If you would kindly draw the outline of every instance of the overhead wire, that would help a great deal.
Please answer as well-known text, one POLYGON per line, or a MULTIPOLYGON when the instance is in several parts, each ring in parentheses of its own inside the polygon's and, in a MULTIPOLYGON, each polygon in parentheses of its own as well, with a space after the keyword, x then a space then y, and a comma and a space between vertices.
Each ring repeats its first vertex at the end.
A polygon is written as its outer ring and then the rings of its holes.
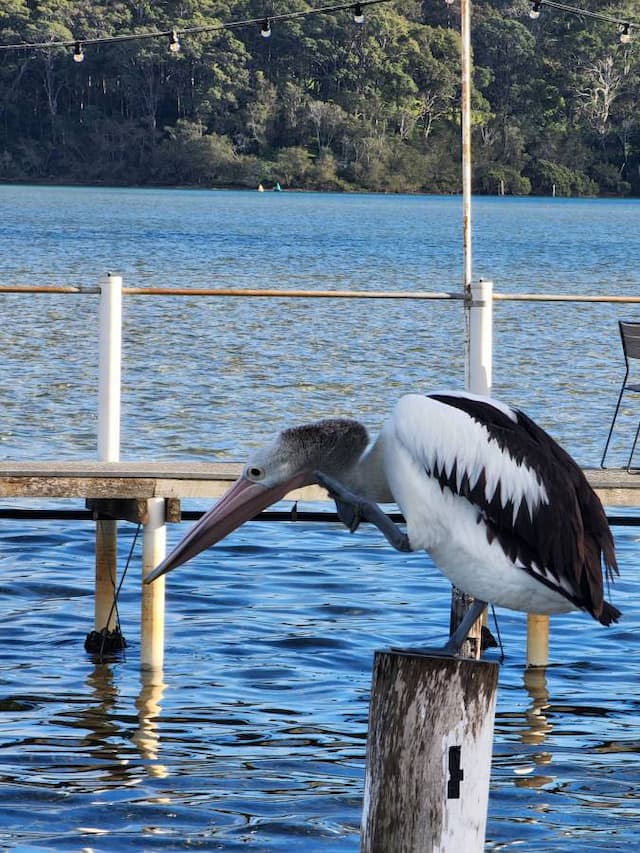
POLYGON ((537 19, 540 17, 541 7, 545 6, 558 11, 581 17, 593 19, 618 26, 620 34, 620 42, 627 45, 631 40, 631 29, 640 29, 640 24, 632 22, 628 17, 619 17, 604 12, 600 12, 582 8, 555 0, 534 0, 529 14, 532 19, 537 19))
MULTIPOLYGON (((50 50, 56 48, 73 48, 73 59, 77 62, 84 61, 84 48, 90 46, 122 43, 164 38, 169 40, 169 50, 176 54, 180 49, 179 36, 188 36, 227 31, 258 26, 262 36, 266 38, 271 34, 271 24, 303 18, 319 14, 327 14, 351 9, 356 24, 361 24, 365 21, 363 11, 365 7, 391 2, 391 0, 359 0, 359 2, 349 2, 328 5, 278 14, 262 15, 258 17, 191 27, 171 27, 171 29, 81 38, 76 35, 66 40, 0 44, 0 52, 28 50, 50 50)), ((534 0, 530 13, 532 18, 539 18, 541 6, 545 6, 564 13, 593 19, 619 26, 620 40, 625 45, 631 40, 631 30, 640 29, 640 25, 629 18, 583 8, 556 0, 534 0)), ((454 0, 444 0, 449 3, 454 0)))
POLYGON ((88 37, 84 38, 77 36, 66 40, 37 42, 22 42, 4 45, 0 44, 0 51, 13 51, 34 49, 71 48, 78 50, 88 46, 163 38, 168 39, 171 45, 175 45, 181 36, 197 35, 251 27, 263 28, 266 20, 270 24, 303 18, 319 14, 326 14, 352 9, 356 23, 362 23, 362 10, 366 7, 391 2, 391 0, 359 0, 359 2, 342 3, 277 14, 270 14, 267 19, 264 14, 256 18, 245 19, 191 27, 172 27, 166 30, 132 33, 124 33, 119 35, 88 37))

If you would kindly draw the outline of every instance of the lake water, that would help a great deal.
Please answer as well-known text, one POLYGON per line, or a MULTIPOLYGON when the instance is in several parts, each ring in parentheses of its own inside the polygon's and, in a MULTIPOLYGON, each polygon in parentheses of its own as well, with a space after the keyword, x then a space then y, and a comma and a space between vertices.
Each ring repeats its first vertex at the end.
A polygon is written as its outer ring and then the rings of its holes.
MULTIPOLYGON (((142 679, 138 668, 139 544, 130 525, 121 525, 121 564, 135 550, 118 605, 129 647, 121 659, 103 665, 90 660, 81 646, 92 625, 93 527, 86 522, 0 522, 0 847, 23 850, 154 850, 357 851, 372 651, 436 640, 447 632, 449 587, 424 555, 396 554, 370 529, 351 537, 331 524, 250 524, 169 577, 166 658, 163 679, 142 679)), ((136 459, 239 459, 281 426, 329 415, 355 415, 375 430, 403 392, 463 385, 463 320, 460 302, 332 301, 125 296, 122 458, 136 459)), ((460 198, 24 187, 0 187, 0 242, 4 284, 96 284, 107 271, 122 273, 126 285, 460 291, 462 260, 460 198)), ((622 574, 613 596, 625 619, 607 630, 580 613, 552 619, 551 665, 541 672, 524 669, 525 618, 498 611, 507 657, 501 669, 487 841, 487 850, 636 850, 640 812, 639 557, 637 528, 614 529, 622 574)), ((623 369, 616 319, 640 315, 632 306, 502 303, 495 305, 494 393, 531 413, 586 466, 597 466, 623 369)), ((88 458, 96 454, 97 296, 1 294, 2 413, 0 441, 6 459, 88 458)), ((639 294, 640 201, 483 198, 474 202, 474 273, 493 280, 496 292, 639 294)), ((611 461, 622 461, 636 413, 627 407, 611 461)), ((170 527, 170 543, 178 540, 187 526, 170 527)))

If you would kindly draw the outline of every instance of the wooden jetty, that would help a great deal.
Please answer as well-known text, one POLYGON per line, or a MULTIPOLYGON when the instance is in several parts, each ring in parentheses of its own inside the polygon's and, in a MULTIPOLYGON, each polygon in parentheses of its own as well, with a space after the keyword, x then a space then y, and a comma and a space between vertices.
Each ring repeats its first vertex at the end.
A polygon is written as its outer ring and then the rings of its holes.
MULTIPOLYGON (((192 498, 216 499, 240 473, 239 463, 145 462, 120 461, 120 417, 122 342, 122 294, 252 297, 263 296, 314 298, 318 297, 436 299, 460 299, 464 305, 469 333, 465 342, 466 388, 474 393, 490 396, 492 383, 492 307, 495 299, 560 299, 587 301, 615 301, 618 297, 578 297, 494 294, 491 281, 469 282, 463 293, 369 292, 266 291, 163 288, 124 288, 120 275, 107 274, 96 287, 49 286, 0 286, 0 291, 87 293, 99 294, 99 351, 97 461, 39 462, 0 462, 0 496, 11 499, 36 498, 85 499, 96 522, 95 629, 112 628, 117 549, 117 521, 123 519, 144 525, 142 578, 165 556, 166 523, 181 520, 181 501, 192 498)), ((141 663, 143 669, 163 666, 164 578, 159 578, 155 583, 142 586, 141 663)), ((587 476, 606 507, 640 507, 640 478, 621 469, 587 471, 587 476)), ((535 623, 530 619, 528 636, 529 664, 545 664, 548 645, 548 624, 544 616, 535 623)), ((327 495, 319 487, 311 487, 287 496, 296 500, 323 500, 327 495)), ((332 520, 333 513, 327 512, 325 520, 332 520)), ((624 296, 624 302, 637 301, 624 296)))
MULTIPOLYGON (((241 464, 225 462, 107 462, 79 460, 58 462, 38 461, 0 463, 0 497, 6 499, 84 499, 96 520, 95 630, 106 628, 113 601, 116 563, 116 527, 118 519, 143 524, 143 578, 163 558, 166 523, 181 521, 182 501, 192 499, 218 499, 241 472, 241 464)), ((164 639, 164 578, 152 584, 142 586, 141 635, 141 664, 144 669, 162 667, 164 639)), ((640 507, 640 476, 622 469, 586 470, 586 476, 606 507, 640 507)), ((291 492, 286 498, 298 501, 327 501, 326 492, 317 485, 291 492)), ((533 664, 544 662, 545 648, 532 642, 533 664)), ((327 510, 327 521, 333 517, 327 510)))
MULTIPOLYGON (((165 557, 166 523, 181 521, 181 500, 200 498, 213 500, 221 496, 242 471, 239 463, 151 462, 111 462, 78 460, 58 462, 0 462, 0 497, 6 499, 83 499, 96 520, 95 579, 95 631, 115 629, 115 617, 113 604, 116 585, 117 549, 117 522, 123 520, 143 525, 142 580, 165 557)), ((162 668, 164 649, 164 578, 150 585, 141 584, 141 665, 144 670, 162 668)), ((289 497, 295 500, 326 500, 326 493, 320 487, 312 486, 292 493, 289 497)))
MULTIPOLYGON (((236 462, 153 461, 131 461, 105 462, 90 460, 65 461, 0 461, 0 498, 75 498, 143 501, 156 496, 170 500, 220 497, 241 472, 243 464, 236 462)), ((640 471, 629 473, 624 469, 585 469, 585 475, 605 506, 618 507, 640 507, 640 471)), ((327 500, 326 492, 320 486, 309 486, 291 493, 288 498, 298 500, 327 500)))

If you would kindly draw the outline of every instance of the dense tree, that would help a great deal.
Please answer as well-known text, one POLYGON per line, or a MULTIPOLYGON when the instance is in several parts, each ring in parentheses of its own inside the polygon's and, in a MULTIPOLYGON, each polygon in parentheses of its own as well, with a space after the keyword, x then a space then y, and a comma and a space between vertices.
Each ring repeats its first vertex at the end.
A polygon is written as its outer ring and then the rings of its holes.
MULTIPOLYGON (((254 0, 158 0, 5 0, 0 7, 0 44, 37 43, 42 47, 0 52, 0 180, 247 186, 280 182, 283 186, 399 192, 457 192, 460 187, 459 150, 459 22, 455 6, 403 0, 367 8, 365 25, 354 24, 348 9, 273 22, 271 39, 262 38, 258 26, 225 29, 221 23, 261 18, 265 8, 254 0), (167 37, 111 41, 85 46, 83 63, 72 62, 73 49, 55 43, 168 31, 180 31, 180 52, 169 52, 167 37)), ((473 12, 474 88, 472 99, 475 191, 489 193, 640 194, 640 50, 637 41, 622 44, 612 24, 546 9, 539 20, 530 21, 526 0, 477 0, 473 12)), ((624 0, 626 7, 609 11, 615 18, 625 13, 635 22, 640 0, 624 0)), ((308 11, 306 0, 291 0, 286 11, 308 11)))

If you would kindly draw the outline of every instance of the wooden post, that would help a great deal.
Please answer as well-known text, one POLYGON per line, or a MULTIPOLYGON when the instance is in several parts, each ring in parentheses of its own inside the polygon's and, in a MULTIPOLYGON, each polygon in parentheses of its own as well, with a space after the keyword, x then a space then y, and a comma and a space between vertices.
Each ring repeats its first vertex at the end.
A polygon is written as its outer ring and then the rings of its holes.
POLYGON ((114 604, 117 569, 117 520, 97 520, 96 525, 95 583, 94 628, 98 633, 106 628, 111 632, 116 628, 116 614, 114 604))
MULTIPOLYGON (((165 578, 162 576, 150 584, 142 584, 141 619, 141 668, 146 669, 161 669, 163 665, 164 649, 165 578)), ((164 558, 166 551, 165 504, 163 498, 149 498, 148 503, 148 519, 143 530, 143 565, 142 570, 143 580, 164 558)))
POLYGON ((527 618, 527 666, 547 666, 549 661, 549 619, 548 615, 529 614, 527 618))
POLYGON ((375 652, 370 711, 362 831, 361 853, 479 853, 484 847, 496 696, 499 665, 493 663, 399 652, 375 652))
MULTIPOLYGON (((473 603, 475 599, 454 586, 452 592, 449 630, 451 635, 455 632, 473 603)), ((486 607, 483 615, 477 620, 467 634, 467 639, 460 648, 459 656, 479 660, 482 652, 481 643, 483 625, 485 621, 486 607)))
MULTIPOLYGON (((122 278, 108 274, 101 286, 99 337, 98 429, 97 445, 99 461, 119 461, 120 439, 121 332, 122 278)), ((114 630, 116 624, 114 602, 117 573, 117 520, 103 520, 96 523, 96 549, 94 625, 97 632, 106 627, 110 631, 114 630)))

